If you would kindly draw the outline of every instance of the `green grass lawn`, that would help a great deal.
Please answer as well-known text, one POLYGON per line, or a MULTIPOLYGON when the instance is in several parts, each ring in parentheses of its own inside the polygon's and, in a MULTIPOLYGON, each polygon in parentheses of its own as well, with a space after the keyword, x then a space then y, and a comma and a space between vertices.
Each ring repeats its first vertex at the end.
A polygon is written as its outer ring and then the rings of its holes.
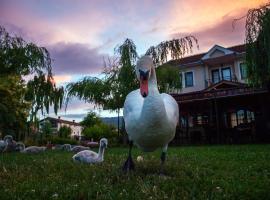
POLYGON ((72 153, 57 151, 51 151, 38 155, 29 155, 17 153, 8 153, 0 155, 0 199, 119 199, 270 199, 270 145, 244 145, 240 146, 215 146, 193 147, 170 147, 168 151, 168 156, 165 168, 166 176, 159 176, 159 164, 160 150, 153 153, 143 153, 139 150, 135 149, 133 152, 133 156, 136 166, 136 171, 128 174, 122 174, 120 169, 122 164, 126 158, 128 149, 124 148, 110 148, 106 149, 104 163, 97 165, 78 164, 71 162, 72 153), (138 155, 143 155, 144 161, 139 163, 135 160, 138 155))

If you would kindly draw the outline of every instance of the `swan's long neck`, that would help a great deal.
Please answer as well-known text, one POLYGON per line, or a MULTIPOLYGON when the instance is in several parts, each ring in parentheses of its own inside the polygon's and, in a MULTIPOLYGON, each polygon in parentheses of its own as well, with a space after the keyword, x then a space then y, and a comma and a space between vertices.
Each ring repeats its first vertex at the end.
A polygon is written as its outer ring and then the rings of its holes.
POLYGON ((100 145, 98 154, 98 158, 101 160, 103 160, 105 148, 100 145))
POLYGON ((151 95, 159 93, 157 85, 157 81, 155 69, 153 66, 151 69, 151 74, 149 79, 148 82, 149 91, 151 95))
POLYGON ((148 85, 149 91, 148 96, 144 98, 143 104, 141 112, 141 117, 142 121, 154 126, 162 121, 166 120, 166 111, 163 99, 158 90, 157 84, 157 80, 155 70, 154 68, 151 68, 151 75, 148 81, 148 85))
POLYGON ((25 149, 25 145, 22 143, 18 144, 21 146, 20 152, 23 152, 25 149))

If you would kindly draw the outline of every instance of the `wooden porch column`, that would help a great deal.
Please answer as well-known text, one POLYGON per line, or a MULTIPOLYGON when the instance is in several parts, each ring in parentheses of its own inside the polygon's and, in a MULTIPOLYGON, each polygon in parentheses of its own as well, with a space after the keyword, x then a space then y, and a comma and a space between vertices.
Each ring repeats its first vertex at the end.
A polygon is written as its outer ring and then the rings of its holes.
POLYGON ((214 95, 214 100, 215 114, 216 121, 217 135, 217 143, 220 143, 220 132, 219 119, 218 104, 217 105, 216 92, 214 95))

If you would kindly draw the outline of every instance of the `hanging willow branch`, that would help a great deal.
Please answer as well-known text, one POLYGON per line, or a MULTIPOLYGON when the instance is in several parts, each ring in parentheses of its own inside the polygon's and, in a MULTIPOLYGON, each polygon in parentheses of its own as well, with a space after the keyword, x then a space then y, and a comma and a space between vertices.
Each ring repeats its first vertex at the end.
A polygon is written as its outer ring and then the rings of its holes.
POLYGON ((167 41, 162 42, 156 46, 153 46, 148 49, 145 55, 148 55, 152 57, 155 65, 159 65, 163 64, 168 61, 168 56, 172 59, 179 59, 186 55, 187 54, 192 53, 193 43, 194 42, 195 43, 197 48, 199 48, 198 41, 194 36, 188 36, 178 39, 174 39, 167 41))
POLYGON ((110 85, 105 82, 101 79, 89 77, 86 77, 81 80, 77 82, 71 83, 69 83, 66 87, 67 94, 66 103, 66 108, 71 98, 76 97, 86 102, 91 102, 95 104, 103 107, 106 103, 106 102, 110 95, 110 85))
POLYGON ((64 90, 63 87, 56 87, 56 86, 52 78, 48 76, 46 78, 46 75, 36 76, 31 80, 27 83, 27 91, 25 95, 25 100, 29 102, 31 102, 32 106, 30 118, 30 122, 37 113, 39 109, 40 111, 41 109, 42 115, 45 107, 46 112, 49 113, 49 107, 53 105, 54 111, 57 114, 58 109, 61 108, 63 101, 64 94, 64 90))
POLYGON ((246 27, 245 25, 246 31, 245 33, 246 37, 246 60, 248 72, 248 76, 250 83, 255 86, 269 85, 270 79, 270 2, 262 7, 254 9, 250 9, 247 14, 246 23, 246 27))
POLYGON ((37 111, 41 110, 43 113, 44 107, 48 113, 49 111, 49 107, 53 106, 55 114, 61 106, 63 101, 64 93, 64 89, 61 87, 57 88, 54 83, 52 73, 51 60, 50 55, 46 48, 40 47, 32 43, 25 42, 21 37, 12 36, 4 29, 6 28, 0 26, 0 72, 1 76, 5 77, 10 76, 19 77, 18 84, 20 84, 26 91, 23 96, 26 99, 19 99, 23 105, 25 102, 30 103, 32 108, 30 114, 30 119, 36 115, 37 111), (25 84, 23 77, 28 75, 34 76, 34 78, 30 80, 25 84))
MULTIPOLYGON (((114 50, 114 58, 104 62, 105 67, 103 73, 104 77, 100 79, 90 77, 86 77, 78 82, 68 84, 67 89, 67 97, 66 106, 70 98, 75 97, 85 101, 94 103, 106 109, 116 110, 123 106, 125 99, 129 92, 138 88, 138 82, 135 71, 135 67, 138 56, 134 42, 130 39, 126 39, 122 44, 117 46, 114 50)), ((151 47, 145 54, 152 57, 155 64, 158 65, 167 61, 168 57, 175 59, 181 58, 188 53, 192 53, 193 43, 194 43, 198 46, 197 39, 193 36, 188 36, 183 38, 166 41, 161 43, 155 47, 151 47)), ((167 65, 160 68, 157 72, 161 91, 167 91, 174 89, 179 89, 181 86, 177 70, 167 65)))

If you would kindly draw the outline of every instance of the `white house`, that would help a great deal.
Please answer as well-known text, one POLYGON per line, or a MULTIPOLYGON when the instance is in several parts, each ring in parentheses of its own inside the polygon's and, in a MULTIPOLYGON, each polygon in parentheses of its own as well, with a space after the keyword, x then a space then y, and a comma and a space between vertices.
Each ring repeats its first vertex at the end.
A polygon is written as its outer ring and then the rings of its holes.
POLYGON ((183 59, 171 61, 169 63, 180 68, 180 75, 182 83, 182 89, 180 93, 184 93, 195 92, 203 90, 214 84, 221 82, 226 82, 230 84, 237 83, 246 83, 247 74, 246 70, 246 66, 244 62, 245 56, 245 45, 239 45, 227 48, 218 45, 214 45, 210 50, 205 53, 200 54, 183 58, 183 59))
POLYGON ((71 121, 61 119, 61 117, 55 118, 51 117, 47 117, 41 120, 40 121, 40 126, 42 127, 44 123, 44 122, 49 121, 51 123, 52 127, 54 133, 57 133, 62 126, 66 126, 71 128, 72 131, 71 136, 71 137, 75 138, 79 138, 81 137, 81 133, 83 129, 83 128, 80 124, 75 122, 75 120, 71 121))

